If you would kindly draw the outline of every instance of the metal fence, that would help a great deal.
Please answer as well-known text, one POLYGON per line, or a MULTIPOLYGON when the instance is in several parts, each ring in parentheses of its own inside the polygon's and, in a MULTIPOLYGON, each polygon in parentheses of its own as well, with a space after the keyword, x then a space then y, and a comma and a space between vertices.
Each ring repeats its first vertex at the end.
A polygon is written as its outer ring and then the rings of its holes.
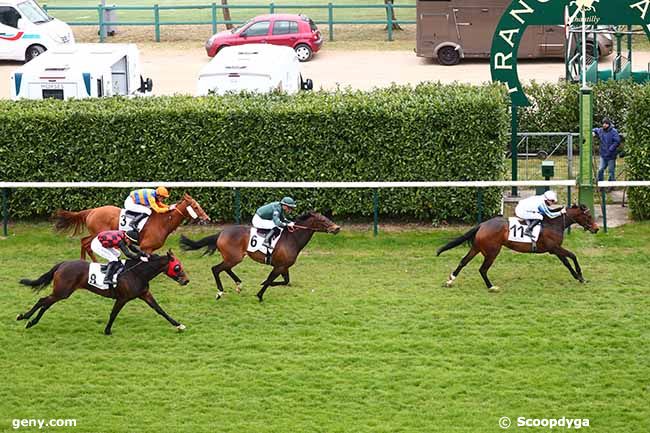
POLYGON ((379 190, 387 188, 472 188, 476 190, 477 210, 477 221, 481 222, 483 218, 483 189, 494 187, 508 188, 515 187, 558 186, 576 186, 575 180, 544 181, 537 180, 533 181, 434 181, 408 182, 166 182, 162 181, 158 182, 0 182, 0 188, 2 192, 3 230, 4 236, 8 236, 8 221, 9 217, 8 198, 11 189, 22 188, 149 188, 164 185, 170 188, 225 188, 235 190, 235 212, 237 223, 239 222, 240 189, 251 188, 324 188, 353 189, 371 189, 373 193, 373 235, 378 236, 379 212, 379 190))
POLYGON ((173 25, 211 25, 213 33, 217 33, 217 25, 231 24, 236 25, 246 22, 239 20, 226 20, 223 16, 223 9, 251 9, 271 13, 290 10, 302 11, 307 9, 314 10, 325 10, 328 16, 327 20, 315 20, 315 24, 327 25, 330 42, 334 40, 334 25, 385 25, 387 30, 387 41, 393 41, 393 35, 394 25, 407 24, 415 24, 416 20, 393 20, 393 14, 395 10, 404 9, 416 9, 414 4, 395 5, 390 3, 373 5, 366 4, 352 5, 338 5, 330 3, 320 5, 290 4, 279 5, 272 2, 267 4, 237 5, 225 5, 214 3, 203 5, 185 5, 169 6, 155 4, 151 6, 126 6, 114 5, 106 6, 102 5, 92 6, 49 6, 45 3, 43 7, 47 12, 60 11, 89 11, 97 13, 97 21, 67 21, 70 26, 99 26, 99 42, 104 42, 106 35, 106 27, 125 26, 154 26, 155 41, 160 43, 161 27, 173 25), (386 19, 364 20, 335 19, 335 11, 345 9, 367 9, 374 10, 381 9, 385 11, 386 19), (161 11, 175 11, 177 10, 209 10, 211 14, 211 19, 190 21, 184 20, 163 21, 160 17, 161 11), (137 21, 131 20, 109 21, 105 20, 106 11, 150 11, 152 19, 148 21, 137 21))

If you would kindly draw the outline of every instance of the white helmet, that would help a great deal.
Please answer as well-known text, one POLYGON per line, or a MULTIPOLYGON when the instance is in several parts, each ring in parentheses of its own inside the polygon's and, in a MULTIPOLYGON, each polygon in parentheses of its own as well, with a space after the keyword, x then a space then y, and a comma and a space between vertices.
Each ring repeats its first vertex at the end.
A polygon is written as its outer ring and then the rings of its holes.
POLYGON ((555 203, 557 203, 558 199, 557 200, 557 195, 554 191, 550 190, 544 193, 543 196, 545 200, 555 203))

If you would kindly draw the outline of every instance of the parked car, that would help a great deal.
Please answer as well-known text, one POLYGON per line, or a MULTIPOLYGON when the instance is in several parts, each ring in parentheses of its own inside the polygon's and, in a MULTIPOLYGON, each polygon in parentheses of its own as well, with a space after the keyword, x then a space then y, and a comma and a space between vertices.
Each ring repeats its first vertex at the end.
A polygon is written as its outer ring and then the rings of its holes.
POLYGON ((0 60, 8 60, 29 61, 49 49, 55 47, 74 43, 74 37, 70 27, 65 23, 49 16, 34 0, 0 0, 0 60))
POLYGON ((209 57, 214 57, 220 49, 226 46, 230 46, 254 43, 266 43, 276 45, 288 46, 294 49, 298 58, 302 62, 310 60, 321 48, 323 41, 321 34, 316 25, 309 17, 301 14, 271 14, 258 16, 248 21, 239 27, 215 34, 206 41, 205 48, 209 57))
POLYGON ((221 95, 230 92, 239 92, 246 91, 256 93, 268 93, 276 90, 290 94, 295 94, 301 90, 312 90, 313 86, 312 79, 303 80, 301 73, 301 66, 297 58, 296 52, 290 47, 261 44, 248 44, 243 46, 225 47, 200 71, 197 86, 197 96, 204 96, 212 94, 221 95))

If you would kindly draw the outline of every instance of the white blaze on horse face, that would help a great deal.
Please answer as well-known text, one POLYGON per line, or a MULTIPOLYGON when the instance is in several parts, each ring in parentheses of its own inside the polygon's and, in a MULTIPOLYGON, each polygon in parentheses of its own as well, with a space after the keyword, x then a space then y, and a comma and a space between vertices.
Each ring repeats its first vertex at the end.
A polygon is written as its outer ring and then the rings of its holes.
POLYGON ((198 217, 197 213, 194 210, 191 206, 188 206, 187 209, 188 214, 190 215, 192 219, 197 219, 198 217))

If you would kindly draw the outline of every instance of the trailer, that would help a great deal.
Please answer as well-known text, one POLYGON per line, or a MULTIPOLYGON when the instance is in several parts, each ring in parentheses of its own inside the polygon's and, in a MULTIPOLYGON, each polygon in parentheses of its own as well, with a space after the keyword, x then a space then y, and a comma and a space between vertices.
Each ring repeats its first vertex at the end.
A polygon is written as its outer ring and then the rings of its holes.
POLYGON ((230 92, 239 92, 246 91, 256 93, 268 93, 276 90, 290 94, 294 94, 301 90, 310 90, 314 87, 311 79, 303 80, 300 63, 294 50, 290 47, 265 44, 248 44, 236 46, 224 47, 217 54, 199 73, 197 88, 197 96, 203 96, 212 94, 221 95, 230 92))
POLYGON ((122 96, 142 96, 150 94, 153 86, 151 79, 144 79, 140 73, 139 54, 136 44, 77 44, 70 47, 51 49, 21 67, 12 74, 11 79, 12 99, 45 99, 49 98, 62 99, 81 99, 97 97, 122 96))

